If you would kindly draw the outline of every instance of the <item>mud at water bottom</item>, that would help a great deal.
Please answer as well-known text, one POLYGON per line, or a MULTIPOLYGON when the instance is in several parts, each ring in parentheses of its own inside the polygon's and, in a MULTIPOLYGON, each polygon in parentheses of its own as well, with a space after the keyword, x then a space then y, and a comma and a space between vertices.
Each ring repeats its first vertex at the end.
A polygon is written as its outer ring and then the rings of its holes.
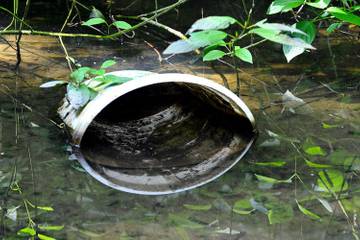
POLYGON ((177 188, 181 185, 196 184, 222 172, 238 160, 254 136, 252 124, 244 117, 233 112, 230 105, 222 102, 217 98, 193 88, 186 87, 171 83, 173 84, 161 84, 139 89, 120 97, 105 108, 94 120, 86 131, 81 144, 81 151, 84 158, 92 169, 115 184, 124 185, 123 181, 133 181, 124 179, 125 176, 138 178, 142 176, 148 176, 148 179, 136 180, 136 182, 146 181, 148 185, 169 185, 165 188, 177 188))

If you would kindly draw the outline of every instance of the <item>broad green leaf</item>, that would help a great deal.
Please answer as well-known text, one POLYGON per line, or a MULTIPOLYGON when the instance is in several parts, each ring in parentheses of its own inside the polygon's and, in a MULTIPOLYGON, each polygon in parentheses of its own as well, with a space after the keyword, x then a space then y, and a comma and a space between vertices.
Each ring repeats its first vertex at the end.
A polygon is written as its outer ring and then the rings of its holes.
POLYGON ((102 11, 100 11, 94 7, 92 7, 92 10, 90 14, 89 18, 98 18, 105 19, 104 15, 100 12, 102 11))
POLYGON ((307 5, 317 8, 321 9, 325 9, 330 4, 331 0, 314 0, 316 1, 306 2, 307 5))
POLYGON ((211 45, 204 48, 203 53, 205 55, 209 52, 213 50, 217 50, 217 48, 226 46, 226 43, 222 40, 217 43, 211 45))
POLYGON ((315 168, 331 168, 332 166, 327 164, 323 164, 315 163, 305 159, 306 164, 310 167, 315 168))
POLYGON ((41 233, 37 234, 38 238, 41 240, 56 240, 56 239, 43 234, 39 234, 41 233))
POLYGON ((47 206, 36 206, 36 208, 44 211, 47 211, 50 212, 55 210, 51 207, 47 206))
POLYGON ((96 75, 99 76, 103 75, 107 72, 106 71, 105 69, 90 69, 88 73, 92 75, 96 75))
MULTIPOLYGON (((316 29, 314 24, 310 21, 302 21, 297 23, 292 27, 296 27, 299 30, 306 34, 292 33, 292 37, 298 41, 304 40, 303 41, 309 44, 311 44, 315 38, 316 34, 316 29)), ((301 54, 306 50, 302 47, 292 46, 285 44, 283 46, 283 52, 287 60, 289 63, 292 59, 301 54)))
POLYGON ((64 227, 64 225, 38 225, 38 228, 42 230, 49 231, 59 231, 63 229, 64 227))
POLYGON ((226 53, 222 51, 218 50, 213 50, 209 52, 203 56, 203 61, 211 61, 219 59, 226 55, 226 53))
POLYGON ((301 205, 300 204, 296 199, 296 202, 300 211, 307 216, 315 220, 320 220, 321 218, 321 217, 307 209, 301 205))
POLYGON ((103 69, 110 67, 116 64, 116 61, 112 60, 107 60, 103 62, 100 68, 103 69))
POLYGON ((254 211, 255 210, 252 206, 249 200, 247 199, 242 199, 235 202, 232 211, 241 215, 247 215, 254 211))
POLYGON ((296 22, 295 27, 305 33, 305 35, 301 34, 294 34, 294 36, 303 39, 306 43, 310 44, 314 41, 316 34, 316 28, 313 22, 309 21, 301 21, 297 23, 296 22))
POLYGON ((106 21, 102 18, 90 18, 90 19, 83 23, 81 24, 84 26, 90 26, 102 24, 106 24, 106 21))
POLYGON ((319 176, 317 180, 317 185, 315 190, 317 191, 334 193, 338 192, 345 191, 348 189, 348 184, 344 178, 343 173, 337 170, 331 169, 327 169, 329 170, 324 170, 319 172, 319 176))
POLYGON ((282 32, 297 33, 303 35, 307 35, 303 31, 299 29, 294 26, 284 25, 286 24, 273 23, 269 23, 259 22, 255 24, 260 28, 265 29, 272 30, 282 32))
POLYGON ((275 162, 256 162, 255 164, 259 166, 264 166, 277 167, 281 167, 287 164, 285 161, 277 161, 275 162))
POLYGON ((204 226, 198 223, 194 222, 190 220, 185 216, 180 215, 176 214, 169 214, 168 217, 169 221, 176 226, 193 229, 197 229, 205 227, 204 226))
POLYGON ((82 85, 78 88, 71 84, 68 84, 67 91, 67 95, 66 93, 67 98, 74 109, 78 109, 86 105, 90 99, 91 97, 91 92, 89 88, 87 86, 83 85, 82 85))
POLYGON ((120 29, 127 30, 132 28, 132 26, 128 23, 124 21, 117 21, 111 24, 113 25, 120 29))
POLYGON ((295 39, 285 34, 280 33, 280 31, 268 29, 258 28, 257 28, 250 30, 249 33, 253 33, 259 35, 259 36, 274 42, 287 45, 305 48, 308 49, 315 49, 314 47, 304 41, 300 39, 295 39))
POLYGON ((247 62, 252 64, 253 62, 252 54, 251 53, 248 49, 244 48, 240 48, 239 46, 235 46, 235 48, 234 52, 235 56, 243 61, 247 62))
MULTIPOLYGON (((301 47, 299 47, 287 45, 284 44, 282 47, 283 51, 284 54, 288 63, 294 58, 297 56, 298 56, 305 52, 305 49, 301 47)), ((298 40, 300 40, 299 37, 298 40)))
POLYGON ((69 82, 58 80, 54 80, 56 81, 51 81, 44 83, 40 85, 40 88, 50 88, 61 85, 67 84, 69 82))
POLYGON ((36 233, 35 229, 34 229, 30 227, 26 227, 21 229, 16 233, 19 235, 34 236, 36 235, 36 233))
POLYGON ((298 7, 304 3, 304 0, 274 0, 269 7, 267 11, 268 16, 269 15, 278 13, 283 12, 287 12, 293 9, 298 7))
POLYGON ((87 75, 87 73, 92 69, 88 67, 81 67, 74 71, 70 74, 70 78, 77 83, 81 83, 85 78, 87 75))
POLYGON ((190 37, 188 41, 189 41, 191 45, 196 46, 196 48, 199 48, 207 46, 212 45, 219 42, 227 37, 227 33, 221 31, 215 30, 206 30, 204 31, 194 32, 190 34, 190 37))
POLYGON ((197 30, 212 30, 225 29, 229 27, 230 25, 235 23, 236 21, 237 20, 233 18, 228 16, 209 16, 211 17, 207 17, 197 20, 191 27, 187 32, 187 33, 191 33, 197 30))
POLYGON ((309 154, 307 155, 316 156, 326 156, 326 152, 319 146, 312 146, 308 147, 304 149, 305 153, 309 154))
POLYGON ((337 22, 339 23, 333 23, 325 30, 329 33, 330 33, 334 32, 337 28, 338 30, 342 25, 344 23, 340 22, 337 22))
POLYGON ((333 16, 340 20, 354 24, 358 26, 360 26, 360 17, 350 12, 347 12, 346 10, 336 7, 330 7, 325 10, 328 12, 333 16))
POLYGON ((292 182, 292 178, 291 178, 284 180, 280 180, 273 178, 257 174, 255 174, 256 178, 260 181, 274 184, 279 183, 290 183, 292 182))
POLYGON ((177 54, 191 52, 197 49, 197 47, 191 44, 189 40, 177 40, 169 45, 164 51, 163 54, 177 54))
POLYGON ((210 210, 212 206, 211 204, 201 205, 185 204, 183 206, 188 209, 192 210, 201 211, 206 211, 210 210))

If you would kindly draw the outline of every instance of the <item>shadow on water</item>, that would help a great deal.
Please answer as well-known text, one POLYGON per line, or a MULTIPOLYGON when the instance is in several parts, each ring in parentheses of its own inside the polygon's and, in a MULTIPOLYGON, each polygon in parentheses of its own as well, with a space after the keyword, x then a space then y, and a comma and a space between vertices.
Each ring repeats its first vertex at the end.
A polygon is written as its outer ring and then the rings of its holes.
MULTIPOLYGON (((254 67, 241 66, 242 97, 255 113, 260 134, 256 145, 244 159, 221 178, 197 189, 167 196, 140 196, 117 191, 103 185, 85 173, 68 152, 64 133, 46 118, 61 122, 55 116, 55 110, 63 95, 65 89, 39 90, 37 86, 50 79, 66 79, 68 74, 60 47, 56 41, 47 38, 33 37, 24 37, 23 63, 20 75, 16 76, 9 67, 14 59, 14 53, 1 44, 0 65, 0 206, 17 211, 16 219, 2 215, 1 234, 10 239, 28 220, 20 199, 25 198, 40 206, 52 206, 54 211, 31 211, 37 223, 66 226, 63 230, 52 233, 59 239, 349 239, 358 232, 358 215, 360 211, 360 185, 358 176, 360 169, 360 105, 358 56, 354 53, 359 52, 359 43, 339 38, 320 38, 316 44, 318 52, 299 57, 291 64, 283 64, 279 49, 267 46, 256 51, 258 61, 254 67), (15 169, 18 181, 23 191, 23 196, 7 191, 9 182, 15 169), (299 100, 284 94, 288 90, 308 104, 299 104, 299 100)), ((71 42, 67 43, 74 57, 84 64, 97 65, 101 56, 117 58, 119 63, 113 69, 138 69, 159 72, 176 72, 189 73, 222 82, 222 78, 204 63, 190 64, 195 56, 175 57, 162 64, 158 63, 156 52, 141 43, 127 43, 123 46, 85 41, 79 46, 71 42), (94 50, 89 53, 89 46, 94 50)), ((201 137, 208 138, 208 155, 217 150, 218 143, 228 142, 241 126, 217 119, 202 105, 194 105, 189 97, 180 112, 185 115, 190 110, 196 114, 196 121, 187 122, 189 129, 199 129, 205 121, 211 123, 201 137)), ((185 154, 180 147, 186 143, 177 141, 178 135, 186 135, 189 140, 195 137, 193 131, 183 132, 180 124, 175 135, 169 137, 166 132, 156 133, 152 139, 152 147, 159 150, 150 158, 162 162, 162 166, 166 167, 166 160, 155 158, 157 153, 169 154, 171 150, 157 143, 163 138, 179 147, 176 151, 180 155, 185 154)), ((86 142, 89 156, 96 165, 97 151, 109 158, 108 167, 115 167, 112 162, 113 152, 110 148, 103 151, 97 141, 86 142)), ((216 66, 228 80, 231 86, 235 88, 235 75, 232 70, 220 65, 216 66)), ((141 151, 131 165, 139 162, 152 151, 135 147, 124 151, 141 151)), ((134 101, 134 108, 152 112, 152 100, 145 103, 134 101), (143 103, 149 108, 141 108, 143 103)), ((90 130, 88 139, 102 141, 112 141, 90 130)), ((127 117, 142 113, 122 109, 120 101, 119 112, 127 117)), ((121 131, 129 131, 121 123, 117 123, 121 131)), ((98 123, 106 128, 99 115, 98 123)), ((199 161, 195 156, 191 161, 199 161)), ((165 102, 164 109, 169 109, 165 102)))

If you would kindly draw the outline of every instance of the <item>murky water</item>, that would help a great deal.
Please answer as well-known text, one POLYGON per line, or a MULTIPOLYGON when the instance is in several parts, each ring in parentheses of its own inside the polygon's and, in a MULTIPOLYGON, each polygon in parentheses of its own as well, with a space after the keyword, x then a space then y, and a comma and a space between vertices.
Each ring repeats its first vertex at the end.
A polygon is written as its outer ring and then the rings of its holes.
MULTIPOLYGON (((64 93, 64 89, 39 90, 37 86, 50 79, 67 79, 68 72, 61 48, 55 39, 35 37, 23 37, 23 63, 17 75, 11 68, 15 61, 15 52, 4 44, 0 45, 0 204, 2 209, 12 209, 18 206, 16 219, 2 215, 0 232, 6 240, 13 238, 18 230, 27 225, 27 217, 23 202, 24 198, 38 206, 51 206, 55 211, 29 209, 33 219, 37 224, 64 225, 64 229, 45 233, 60 239, 352 239, 355 234, 359 235, 360 189, 359 175, 360 167, 360 141, 359 46, 356 40, 322 36, 315 44, 317 51, 300 57, 290 64, 286 64, 280 50, 270 44, 258 49, 254 67, 244 64, 240 65, 241 95, 255 115, 260 134, 256 144, 245 158, 230 171, 217 180, 197 189, 173 195, 153 197, 129 194, 106 187, 85 173, 69 153, 66 135, 55 123, 61 123, 56 114, 56 109, 64 93), (7 189, 12 176, 16 177, 22 190, 22 195, 7 189), (283 101, 286 90, 305 101, 305 105, 285 94, 290 101, 283 101), (273 178, 264 181, 263 176, 273 178), (315 215, 310 214, 303 209, 310 211, 315 215)), ((189 73, 222 82, 222 77, 206 64, 193 61, 197 56, 191 55, 174 57, 160 63, 157 54, 140 40, 118 46, 111 42, 67 42, 68 51, 84 65, 98 65, 103 59, 116 58, 118 63, 113 69, 135 69, 159 72, 176 72, 189 73)), ((235 88, 235 75, 231 69, 221 65, 216 65, 217 71, 227 78, 231 88, 235 88)))

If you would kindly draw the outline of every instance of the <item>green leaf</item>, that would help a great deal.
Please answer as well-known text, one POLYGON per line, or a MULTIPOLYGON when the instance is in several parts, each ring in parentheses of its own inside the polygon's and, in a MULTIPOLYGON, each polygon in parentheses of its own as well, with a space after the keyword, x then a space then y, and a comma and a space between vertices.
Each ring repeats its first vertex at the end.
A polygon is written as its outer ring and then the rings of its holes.
POLYGON ((247 215, 254 211, 255 210, 252 206, 249 200, 247 199, 242 199, 235 202, 232 211, 241 215, 247 215))
POLYGON ((328 124, 324 122, 322 124, 322 128, 327 129, 336 128, 340 126, 338 125, 336 125, 328 124))
POLYGON ((92 7, 92 10, 90 14, 89 18, 100 18, 105 19, 104 15, 100 12, 102 11, 100 11, 94 7, 92 7))
POLYGON ((312 146, 305 148, 305 150, 304 151, 308 154, 312 156, 326 156, 326 152, 319 146, 312 146))
POLYGON ((107 60, 103 62, 100 68, 103 69, 110 67, 116 64, 116 61, 112 60, 107 60))
POLYGON ((87 67, 81 67, 74 71, 70 74, 70 78, 77 83, 81 83, 85 78, 88 72, 92 70, 91 68, 87 67))
POLYGON ((184 227, 185 228, 196 229, 203 228, 204 226, 198 223, 194 222, 190 220, 185 216, 180 215, 176 214, 169 214, 168 218, 170 222, 176 226, 184 227))
POLYGON ((325 9, 330 4, 331 0, 316 0, 312 2, 306 2, 307 5, 317 8, 321 9, 325 9))
POLYGON ((16 233, 19 235, 34 236, 36 235, 36 233, 35 229, 34 229, 30 227, 26 227, 21 229, 16 233))
POLYGON ((272 23, 259 22, 255 25, 263 29, 273 30, 276 31, 281 32, 298 33, 298 34, 306 36, 306 33, 305 33, 301 30, 295 27, 295 24, 294 26, 284 25, 286 24, 272 23))
POLYGON ((179 40, 172 43, 164 50, 163 54, 176 54, 185 53, 193 51, 197 49, 197 47, 191 44, 189 40, 179 40))
POLYGON ((205 55, 209 52, 213 50, 217 50, 217 48, 221 47, 225 47, 226 45, 226 43, 222 40, 217 43, 211 45, 204 48, 203 53, 205 55))
POLYGON ((106 73, 105 69, 90 69, 88 73, 92 75, 101 76, 105 74, 106 73))
POLYGON ((256 28, 251 30, 250 29, 249 33, 253 33, 259 35, 259 36, 274 42, 287 45, 305 48, 308 49, 315 49, 314 47, 302 40, 297 38, 295 39, 285 34, 280 33, 280 31, 268 29, 259 28, 256 28))
POLYGON ((336 7, 330 7, 325 10, 328 12, 333 16, 340 20, 354 24, 358 26, 360 26, 360 17, 350 12, 348 12, 343 9, 336 7))
POLYGON ((183 206, 188 209, 192 210, 201 211, 206 211, 210 210, 212 206, 211 204, 201 205, 185 204, 183 206))
POLYGON ((337 170, 331 169, 327 169, 329 170, 324 170, 319 172, 319 176, 317 180, 317 185, 315 190, 317 191, 333 193, 344 191, 348 190, 348 184, 344 178, 343 173, 337 170))
POLYGON ((303 39, 306 43, 310 44, 314 41, 316 34, 316 28, 313 22, 309 21, 301 21, 297 23, 296 22, 295 27, 305 33, 305 35, 301 34, 294 34, 294 36, 303 39))
POLYGON ((47 211, 50 212, 55 210, 51 207, 47 206, 36 206, 36 208, 44 211, 47 211))
POLYGON ((228 16, 209 16, 211 17, 207 17, 197 20, 191 27, 187 32, 188 33, 186 34, 191 33, 197 30, 214 30, 225 29, 229 27, 230 25, 235 23, 236 21, 237 20, 233 18, 228 16))
POLYGON ((42 230, 49 231, 59 231, 63 229, 64 227, 64 225, 38 225, 38 228, 42 230))
POLYGON ((203 60, 204 61, 211 61, 219 59, 226 55, 226 53, 222 51, 218 50, 213 50, 204 55, 203 60))
POLYGON ((58 80, 54 80, 56 81, 51 81, 44 83, 39 86, 41 88, 50 88, 61 85, 67 84, 69 82, 58 80))
POLYGON ((113 25, 120 29, 127 30, 132 28, 132 26, 128 23, 124 21, 117 21, 111 24, 113 25))
POLYGON ((277 167, 281 167, 287 164, 285 161, 277 161, 275 162, 256 162, 255 164, 259 166, 266 166, 277 167))
MULTIPOLYGON (((310 21, 302 21, 297 23, 293 26, 295 27, 299 30, 306 34, 293 33, 292 36, 295 40, 299 41, 303 40, 305 42, 309 44, 311 44, 315 38, 316 34, 316 28, 314 24, 310 21)), ((292 46, 285 44, 283 46, 283 52, 287 60, 289 63, 292 59, 301 54, 305 51, 305 48, 296 46, 292 46)))
POLYGON ((37 235, 40 240, 57 240, 54 238, 50 237, 43 234, 38 233, 40 234, 37 235))
POLYGON ((274 14, 281 12, 287 12, 293 9, 298 7, 304 3, 304 0, 274 0, 269 7, 267 11, 268 16, 269 15, 274 14))
POLYGON ((340 22, 337 22, 339 23, 333 23, 325 30, 329 33, 330 33, 334 32, 337 28, 338 30, 342 25, 344 23, 340 22))
POLYGON ((279 224, 289 222, 293 217, 294 216, 292 207, 291 206, 291 205, 281 202, 276 202, 278 203, 274 203, 266 204, 266 207, 270 209, 267 214, 268 218, 270 224, 279 224))
POLYGON ((316 214, 305 208, 296 200, 296 202, 300 211, 307 216, 315 220, 319 220, 322 218, 316 214))
POLYGON ((252 64, 253 62, 252 54, 251 53, 248 49, 244 48, 240 48, 239 46, 235 46, 235 50, 234 52, 235 56, 243 61, 247 62, 252 64))
POLYGON ((106 21, 102 18, 90 18, 90 19, 83 23, 81 24, 84 26, 90 26, 102 24, 106 24, 106 21))
POLYGON ((260 181, 268 183, 276 184, 277 183, 290 183, 292 182, 292 178, 291 178, 284 180, 280 180, 265 176, 257 174, 255 174, 256 178, 260 181))
POLYGON ((87 86, 83 85, 82 85, 78 88, 71 84, 68 84, 67 91, 67 95, 66 93, 67 98, 74 109, 76 109, 76 110, 86 105, 90 99, 91 97, 91 92, 89 88, 87 86))
POLYGON ((305 159, 306 164, 310 167, 315 168, 330 168, 333 166, 326 164, 321 164, 315 163, 305 159))
POLYGON ((211 45, 219 42, 227 37, 227 33, 221 31, 215 30, 204 30, 206 31, 202 31, 191 33, 188 41, 189 41, 191 45, 196 46, 196 48, 199 48, 211 45))

